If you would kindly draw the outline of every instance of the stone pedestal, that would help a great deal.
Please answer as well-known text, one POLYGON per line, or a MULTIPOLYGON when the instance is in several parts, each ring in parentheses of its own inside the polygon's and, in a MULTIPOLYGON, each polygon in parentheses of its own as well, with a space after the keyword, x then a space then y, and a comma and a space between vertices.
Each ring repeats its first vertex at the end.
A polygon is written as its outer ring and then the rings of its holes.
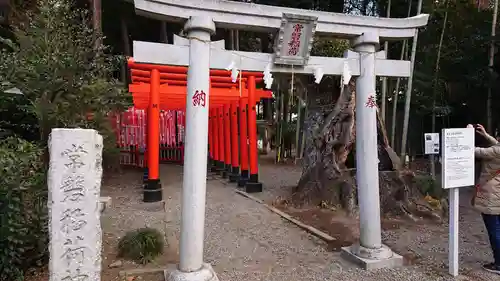
POLYGON ((391 251, 388 247, 383 244, 381 248, 375 249, 368 249, 358 245, 353 245, 349 247, 343 247, 341 253, 344 258, 358 265, 366 270, 372 270, 384 268, 391 268, 403 266, 403 257, 391 251))
POLYGON ((49 199, 48 204, 49 209, 50 253, 49 269, 50 273, 50 281, 71 280, 84 280, 101 281, 101 237, 100 214, 103 209, 100 198, 100 191, 102 172, 102 138, 95 130, 79 129, 53 129, 49 140, 50 165, 48 180, 49 199))
POLYGON ((170 281, 219 281, 218 277, 213 269, 210 264, 203 264, 201 269, 197 271, 191 272, 183 272, 179 270, 169 271, 167 270, 164 272, 165 276, 165 280, 170 281))
POLYGON ((263 188, 263 186, 261 182, 259 182, 257 174, 250 174, 249 178, 245 185, 245 191, 248 193, 255 193, 262 192, 263 188))

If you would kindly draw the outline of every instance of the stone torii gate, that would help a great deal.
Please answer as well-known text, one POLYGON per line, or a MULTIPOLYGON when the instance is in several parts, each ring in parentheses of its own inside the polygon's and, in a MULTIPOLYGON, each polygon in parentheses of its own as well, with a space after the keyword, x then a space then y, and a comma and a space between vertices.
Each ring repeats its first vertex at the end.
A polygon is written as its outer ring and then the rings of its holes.
POLYGON ((184 28, 188 38, 183 40, 177 37, 174 45, 134 41, 134 61, 142 63, 189 66, 187 87, 186 130, 180 249, 180 262, 177 270, 166 274, 166 280, 219 280, 210 265, 203 263, 204 222, 205 214, 208 123, 208 107, 200 107, 191 102, 196 91, 203 91, 209 95, 209 69, 225 69, 236 64, 240 71, 260 71, 264 72, 312 74, 316 76, 329 75, 344 75, 346 67, 352 76, 358 76, 356 83, 356 150, 358 199, 360 211, 360 243, 342 250, 345 254, 369 269, 402 265, 402 258, 381 243, 381 235, 377 143, 376 107, 366 105, 375 103, 376 76, 393 77, 409 77, 412 65, 407 61, 386 60, 384 52, 377 52, 380 40, 394 40, 413 37, 418 28, 427 25, 428 15, 421 15, 410 18, 398 19, 358 16, 217 0, 206 1, 194 0, 134 0, 137 13, 162 20, 174 21, 187 20, 184 28), (276 54, 269 54, 223 50, 221 42, 210 42, 211 35, 215 33, 216 25, 223 28, 240 29, 274 32, 279 31, 276 54), (308 57, 314 33, 350 39, 355 52, 347 52, 346 58, 308 57), (305 31, 298 35, 298 45, 284 44, 294 37, 288 22, 306 25, 305 31))

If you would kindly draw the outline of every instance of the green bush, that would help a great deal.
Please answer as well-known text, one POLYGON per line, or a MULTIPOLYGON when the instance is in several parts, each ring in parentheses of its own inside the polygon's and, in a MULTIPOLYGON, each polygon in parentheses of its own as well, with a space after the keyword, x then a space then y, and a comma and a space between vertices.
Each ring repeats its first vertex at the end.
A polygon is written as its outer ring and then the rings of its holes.
POLYGON ((138 263, 145 264, 150 262, 163 253, 165 244, 164 241, 163 236, 158 230, 151 228, 142 228, 127 233, 119 242, 118 247, 118 255, 119 257, 134 261, 138 263))
POLYGON ((89 128, 98 130, 104 138, 104 148, 103 157, 105 168, 118 165, 116 145, 108 116, 110 112, 119 112, 131 105, 131 95, 125 91, 124 85, 114 76, 125 58, 112 55, 109 47, 103 45, 104 37, 96 32, 92 26, 91 12, 85 9, 75 8, 75 0, 38 0, 33 3, 31 12, 26 12, 16 5, 11 8, 24 12, 23 21, 10 21, 10 28, 18 44, 11 49, 0 49, 0 96, 0 128, 25 137, 36 137, 41 146, 46 146, 52 128, 89 128), (23 96, 7 96, 5 91, 16 87, 23 96))
POLYGON ((414 177, 414 182, 416 185, 424 195, 427 195, 432 197, 438 199, 442 198, 444 194, 443 190, 441 187, 440 182, 432 178, 431 176, 427 175, 418 175, 414 177))
POLYGON ((0 280, 7 280, 12 281, 23 280, 24 271, 34 266, 41 266, 47 262, 48 254, 48 219, 46 178, 41 159, 43 150, 31 143, 17 138, 9 138, 0 141, 0 280))

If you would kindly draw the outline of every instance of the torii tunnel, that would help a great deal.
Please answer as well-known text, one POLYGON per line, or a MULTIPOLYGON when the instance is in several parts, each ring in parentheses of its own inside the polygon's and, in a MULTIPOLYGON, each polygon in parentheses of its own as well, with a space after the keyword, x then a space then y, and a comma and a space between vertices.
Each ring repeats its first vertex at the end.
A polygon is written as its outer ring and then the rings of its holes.
MULTIPOLYGON (((210 93, 196 92, 191 102, 204 106, 208 103, 209 109, 209 133, 207 142, 209 154, 208 168, 213 172, 218 174, 241 187, 245 187, 247 192, 262 192, 262 186, 258 178, 257 119, 256 105, 262 98, 272 98, 272 91, 257 89, 256 84, 262 81, 263 73, 253 72, 241 72, 240 76, 233 83, 230 71, 211 69, 210 74, 210 93)), ((132 93, 135 108, 147 111, 146 155, 147 177, 144 187, 144 202, 156 202, 162 200, 162 191, 159 172, 160 154, 160 110, 170 110, 185 111, 187 99, 187 67, 136 63, 131 57, 128 62, 131 76, 131 83, 128 90, 132 93)))

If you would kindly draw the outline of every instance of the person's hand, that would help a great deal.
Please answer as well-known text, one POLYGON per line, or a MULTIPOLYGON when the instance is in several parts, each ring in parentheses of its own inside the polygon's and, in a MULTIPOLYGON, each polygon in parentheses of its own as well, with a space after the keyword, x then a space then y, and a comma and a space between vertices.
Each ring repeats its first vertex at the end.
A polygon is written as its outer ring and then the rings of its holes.
POLYGON ((481 124, 477 124, 475 128, 476 132, 480 133, 479 134, 484 136, 488 134, 487 133, 485 129, 481 124))

